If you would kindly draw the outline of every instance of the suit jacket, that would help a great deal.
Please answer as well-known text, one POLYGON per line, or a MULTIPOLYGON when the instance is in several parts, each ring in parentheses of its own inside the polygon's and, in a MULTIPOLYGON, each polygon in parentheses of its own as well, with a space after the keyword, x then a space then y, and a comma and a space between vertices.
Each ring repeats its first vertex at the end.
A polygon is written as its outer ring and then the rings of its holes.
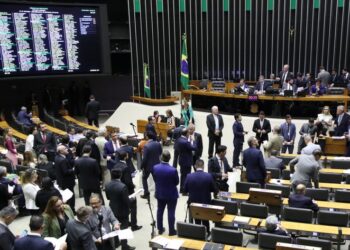
POLYGON ((192 152, 196 150, 196 147, 195 142, 192 146, 191 142, 189 142, 187 137, 181 136, 176 141, 174 147, 175 153, 174 154, 178 155, 178 158, 179 164, 181 168, 184 167, 190 168, 193 164, 193 156, 192 152))
POLYGON ((232 127, 233 131, 234 139, 234 144, 243 144, 244 142, 244 129, 242 123, 240 122, 235 121, 232 127))
MULTIPOLYGON (((44 223, 43 237, 50 237, 59 238, 65 234, 65 232, 61 232, 61 231, 57 216, 52 218, 47 215, 48 214, 43 213, 44 223)), ((64 204, 64 212, 66 216, 70 219, 74 219, 74 215, 72 210, 69 205, 64 204)))
POLYGON ((46 140, 44 141, 42 137, 41 132, 38 132, 34 137, 34 147, 33 147, 37 154, 38 155, 43 153, 47 151, 48 152, 56 152, 56 145, 57 145, 55 136, 51 132, 47 131, 45 132, 46 136, 46 140))
POLYGON ((173 167, 167 163, 163 162, 160 163, 154 166, 153 171, 153 176, 155 183, 156 187, 155 192, 155 196, 157 199, 168 200, 174 200, 178 198, 179 197, 178 193, 177 186, 179 183, 179 177, 176 168, 173 167))
POLYGON ((50 190, 46 190, 42 189, 37 192, 35 199, 35 203, 38 208, 39 206, 39 210, 41 213, 45 210, 47 203, 51 197, 56 196, 62 198, 62 196, 58 190, 56 188, 52 187, 50 190))
POLYGON ((52 243, 46 240, 45 240, 39 236, 33 235, 27 235, 27 236, 20 238, 16 240, 14 246, 14 250, 25 250, 29 249, 42 250, 54 250, 52 243))
POLYGON ((93 140, 85 138, 81 138, 83 139, 80 139, 78 144, 76 148, 76 153, 78 157, 81 157, 83 153, 82 152, 83 148, 85 145, 89 145, 91 148, 91 150, 90 157, 94 159, 98 162, 99 165, 101 158, 100 152, 98 147, 93 140))
POLYGON ((189 203, 199 203, 210 204, 211 202, 211 192, 217 193, 217 188, 215 183, 211 175, 211 174, 205 172, 201 170, 198 170, 195 172, 187 175, 184 185, 184 191, 189 194, 188 204, 189 203))
POLYGON ((327 87, 330 81, 331 77, 330 73, 327 71, 322 71, 318 74, 317 79, 319 79, 321 81, 321 85, 325 87, 327 87))
POLYGON ((312 94, 321 95, 326 94, 327 89, 326 88, 326 87, 321 85, 318 91, 316 85, 312 85, 310 88, 310 89, 309 93, 312 94))
POLYGON ((318 205, 313 202, 311 198, 302 194, 292 194, 289 196, 288 203, 290 207, 293 207, 298 208, 311 209, 315 211, 318 211, 319 209, 318 205))
POLYGON ((258 119, 254 121, 253 127, 252 131, 256 133, 256 137, 259 142, 261 143, 263 141, 268 140, 268 133, 272 132, 271 131, 271 126, 269 120, 265 119, 264 119, 262 128, 260 125, 260 119, 258 119), (267 133, 263 134, 258 133, 258 129, 263 130, 267 131, 265 132, 267 133))
POLYGON ((264 149, 265 149, 268 156, 270 156, 272 150, 274 150, 278 152, 278 155, 280 152, 282 147, 283 139, 284 141, 283 137, 278 134, 273 134, 271 138, 268 141, 266 145, 264 145, 264 149))
POLYGON ((340 123, 339 125, 338 122, 338 116, 336 116, 335 120, 335 124, 336 126, 334 130, 334 136, 343 136, 345 132, 348 132, 348 130, 350 119, 350 115, 346 113, 345 112, 340 123))
POLYGON ((107 158, 105 157, 110 156, 111 158, 111 160, 108 160, 107 163, 107 167, 108 169, 112 169, 116 163, 117 162, 116 155, 117 150, 118 149, 114 150, 113 143, 111 140, 107 142, 106 143, 104 146, 104 158, 107 158))
POLYGON ((147 170, 148 171, 152 171, 153 167, 154 166, 160 162, 160 157, 162 153, 162 147, 160 143, 154 140, 150 140, 144 147, 143 152, 143 156, 141 164, 141 169, 147 170))
POLYGON ((272 87, 272 83, 269 81, 264 81, 263 83, 257 82, 255 86, 255 90, 258 91, 262 90, 261 89, 261 84, 263 84, 263 91, 265 91, 269 88, 272 87))
MULTIPOLYGON (((213 179, 217 181, 221 181, 222 179, 222 175, 220 163, 217 157, 215 156, 208 160, 208 172, 212 175, 213 179)), ((224 170, 225 173, 230 172, 232 172, 232 169, 229 165, 226 156, 223 160, 223 164, 224 170)))
POLYGON ((100 109, 100 103, 98 101, 94 100, 87 103, 85 113, 86 111, 86 117, 89 119, 98 119, 98 113, 100 109))
POLYGON ((132 146, 126 145, 122 145, 121 147, 117 149, 117 153, 116 156, 118 157, 118 161, 120 160, 118 155, 119 155, 120 152, 126 152, 128 156, 128 159, 126 161, 127 166, 129 167, 131 172, 135 172, 136 170, 132 160, 134 154, 134 150, 132 146))
POLYGON ((289 142, 293 140, 293 144, 294 143, 296 134, 296 127, 294 123, 291 123, 288 129, 288 125, 287 123, 283 123, 280 127, 281 131, 281 136, 283 137, 284 141, 289 142))
POLYGON ((12 195, 8 192, 8 186, 0 183, 0 210, 7 206, 8 206, 9 202, 9 199, 10 201, 12 195))
POLYGON ((146 132, 150 133, 150 134, 152 138, 149 139, 153 139, 156 140, 157 136, 157 133, 153 124, 149 123, 146 125, 146 132))
POLYGON ((56 155, 55 160, 55 166, 57 181, 58 186, 62 189, 71 188, 75 186, 75 175, 74 171, 73 166, 71 166, 66 158, 61 155, 56 155))
POLYGON ((266 176, 266 172, 265 165, 262 153, 261 151, 255 148, 251 147, 243 151, 243 164, 246 169, 247 173, 247 177, 248 181, 265 180, 266 176))
POLYGON ((15 236, 12 233, 8 228, 1 224, 0 225, 0 250, 12 250, 14 245, 15 240, 15 236))
MULTIPOLYGON (((343 85, 343 80, 341 76, 337 74, 333 75, 331 75, 330 80, 330 82, 338 86, 339 86, 343 85)), ((346 87, 345 85, 344 87, 346 87)))
POLYGON ((120 220, 122 220, 119 218, 128 218, 130 210, 130 204, 128 196, 129 195, 127 187, 121 180, 111 180, 107 185, 106 183, 105 191, 107 199, 111 201, 109 205, 113 212, 116 217, 120 220))
POLYGON ((265 167, 269 168, 278 169, 281 171, 284 169, 285 169, 285 167, 283 163, 283 160, 280 158, 278 158, 274 156, 269 156, 271 157, 268 157, 264 159, 265 167))
MULTIPOLYGON (((196 149, 192 151, 193 157, 193 165, 195 164, 196 160, 200 159, 202 155, 203 151, 203 144, 202 137, 200 133, 195 132, 193 136, 194 136, 194 144, 196 145, 196 149)), ((175 168, 177 168, 178 159, 179 155, 179 152, 174 148, 173 166, 175 168)))
POLYGON ((66 227, 67 237, 67 241, 70 246, 70 250, 97 250, 97 248, 94 241, 92 237, 92 233, 88 227, 88 226, 74 219, 72 219, 67 222, 66 227))
POLYGON ((125 161, 120 161, 113 167, 116 168, 120 168, 122 172, 122 174, 121 181, 127 186, 129 195, 134 193, 135 186, 132 180, 132 171, 129 166, 128 167, 125 161))
MULTIPOLYGON (((280 71, 278 75, 278 76, 280 79, 280 86, 283 86, 284 81, 283 74, 284 76, 284 72, 282 71, 280 71)), ((291 72, 288 71, 286 74, 287 74, 286 79, 287 80, 288 80, 292 79, 292 75, 291 72)))
MULTIPOLYGON (((208 136, 211 137, 215 136, 215 121, 214 116, 213 114, 209 114, 208 116, 207 114, 206 122, 208 130, 208 136)), ((224 128, 224 124, 222 116, 219 114, 216 116, 218 117, 219 127, 220 134, 219 135, 221 138, 222 134, 222 129, 224 128)))
POLYGON ((84 157, 78 158, 75 162, 75 172, 78 178, 80 186, 84 191, 84 189, 89 190, 98 190, 100 187, 100 169, 98 164, 96 160, 92 158, 87 156, 82 156, 84 157))

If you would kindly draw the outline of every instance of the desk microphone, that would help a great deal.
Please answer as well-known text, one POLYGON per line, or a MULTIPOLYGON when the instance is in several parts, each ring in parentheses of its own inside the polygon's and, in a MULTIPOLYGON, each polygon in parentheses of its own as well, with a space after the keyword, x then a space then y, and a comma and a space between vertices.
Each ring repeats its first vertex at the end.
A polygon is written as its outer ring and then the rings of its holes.
POLYGON ((131 126, 136 127, 133 123, 130 123, 131 126))

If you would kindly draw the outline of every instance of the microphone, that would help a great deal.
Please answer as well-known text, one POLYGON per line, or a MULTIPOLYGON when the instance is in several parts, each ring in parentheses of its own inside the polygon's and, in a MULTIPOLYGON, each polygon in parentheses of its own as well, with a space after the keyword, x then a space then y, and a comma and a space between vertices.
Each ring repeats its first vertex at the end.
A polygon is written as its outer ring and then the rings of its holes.
POLYGON ((99 212, 98 215, 99 225, 101 226, 103 222, 103 218, 104 218, 101 212, 99 212))
POLYGON ((134 127, 136 126, 132 123, 129 124, 134 127))

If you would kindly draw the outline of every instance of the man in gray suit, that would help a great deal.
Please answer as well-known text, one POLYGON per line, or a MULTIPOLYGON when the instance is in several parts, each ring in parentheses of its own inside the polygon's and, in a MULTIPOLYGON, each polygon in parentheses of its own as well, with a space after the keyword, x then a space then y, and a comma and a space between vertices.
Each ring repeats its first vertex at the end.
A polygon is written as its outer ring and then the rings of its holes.
POLYGON ((316 150, 322 151, 321 150, 321 149, 320 145, 316 144, 315 145, 312 141, 312 139, 310 135, 306 135, 304 138, 304 139, 306 146, 301 150, 301 154, 313 155, 311 154, 316 150))
POLYGON ((67 238, 68 245, 70 245, 71 250, 97 250, 93 237, 92 233, 89 228, 86 224, 88 219, 92 213, 92 207, 84 206, 79 208, 76 212, 77 219, 71 219, 67 222, 66 226, 67 238))
POLYGON ((268 157, 264 159, 266 169, 267 168, 279 169, 281 172, 284 168, 285 170, 285 167, 282 159, 277 157, 279 154, 279 152, 275 150, 273 150, 269 153, 272 154, 268 157))
MULTIPOLYGON (((90 205, 93 209, 93 212, 88 219, 86 224, 92 232, 94 239, 100 239, 101 236, 100 227, 103 228, 102 233, 104 235, 120 228, 119 222, 115 217, 112 211, 109 207, 103 206, 101 196, 98 194, 92 194, 90 198, 90 205), (113 228, 110 226, 113 225, 113 228)), ((113 238, 109 239, 104 241, 97 245, 98 249, 105 250, 112 250, 116 249, 113 238)))
POLYGON ((12 223, 15 219, 18 214, 18 211, 11 206, 8 206, 3 208, 0 212, 0 250, 12 250, 14 245, 15 239, 15 237, 10 230, 9 231, 8 225, 12 223))
POLYGON ((321 81, 321 85, 324 87, 328 88, 329 87, 329 83, 331 78, 331 76, 329 72, 325 70, 324 66, 320 66, 319 69, 320 71, 317 77, 317 79, 321 81))
POLYGON ((308 123, 303 124, 299 132, 300 136, 300 139, 298 145, 298 154, 300 154, 302 149, 306 146, 304 139, 305 136, 309 135, 312 141, 316 134, 317 130, 317 126, 316 126, 313 118, 310 118, 308 122, 308 123))

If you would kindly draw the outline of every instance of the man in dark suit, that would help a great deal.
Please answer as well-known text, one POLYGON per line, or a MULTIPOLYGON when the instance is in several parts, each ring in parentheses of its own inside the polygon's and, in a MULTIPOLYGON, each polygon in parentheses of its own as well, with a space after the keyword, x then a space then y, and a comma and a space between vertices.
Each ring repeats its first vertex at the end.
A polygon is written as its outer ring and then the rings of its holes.
POLYGON ((84 206, 79 208, 76 212, 77 219, 70 219, 66 224, 67 240, 66 240, 71 249, 88 250, 97 250, 93 237, 92 233, 86 223, 88 219, 92 213, 92 208, 88 206, 84 206))
POLYGON ((75 172, 79 181, 80 187, 83 191, 85 205, 89 205, 89 200, 92 193, 98 193, 102 196, 100 185, 100 169, 98 164, 96 160, 90 157, 91 149, 90 145, 85 145, 83 149, 83 154, 81 158, 78 158, 75 162, 75 172))
POLYGON ((0 183, 0 210, 7 206, 8 206, 9 202, 9 200, 10 200, 12 196, 8 191, 8 186, 4 184, 0 183))
POLYGON ((75 180, 75 175, 73 166, 70 164, 66 157, 68 153, 68 151, 66 147, 62 145, 60 145, 57 149, 57 153, 58 153, 55 158, 55 167, 56 173, 57 183, 60 188, 60 189, 64 190, 67 188, 73 192, 73 196, 66 202, 69 204, 73 211, 75 211, 75 196, 74 192, 75 180))
POLYGON ((174 147, 175 155, 178 155, 178 159, 180 167, 180 171, 181 175, 180 180, 180 193, 185 194, 183 190, 184 182, 186 178, 187 175, 191 172, 191 168, 193 164, 193 156, 192 152, 196 150, 196 146, 192 140, 192 142, 188 141, 188 139, 189 133, 187 129, 183 129, 181 133, 181 135, 176 141, 174 147))
POLYGON ((229 187, 227 183, 228 179, 228 172, 232 172, 232 168, 229 166, 228 161, 226 157, 227 147, 223 145, 220 145, 217 150, 217 152, 215 156, 210 159, 209 158, 208 167, 208 171, 212 176, 213 180, 215 181, 217 186, 220 191, 228 191, 229 187))
POLYGON ((117 153, 118 148, 120 147, 120 143, 118 139, 118 136, 116 132, 112 132, 114 133, 111 133, 111 138, 109 141, 105 143, 104 148, 104 158, 108 159, 107 160, 107 167, 110 171, 113 168, 117 161, 116 155, 117 153))
POLYGON ((295 193, 290 195, 288 201, 289 206, 292 207, 298 208, 311 209, 315 212, 317 212, 319 209, 318 205, 309 197, 307 196, 305 196, 306 189, 305 185, 301 184, 298 184, 296 188, 295 193))
POLYGON ((222 130, 223 130, 224 126, 223 118, 222 117, 219 113, 218 107, 214 105, 211 109, 212 113, 207 116, 206 121, 207 126, 208 130, 209 145, 208 152, 208 158, 210 159, 213 155, 214 147, 214 143, 215 145, 215 150, 216 152, 218 146, 221 145, 222 130))
POLYGON ((18 214, 18 211, 11 206, 8 206, 0 210, 0 249, 3 250, 12 250, 14 245, 15 239, 15 237, 9 229, 8 226, 9 225, 13 222, 18 214))
POLYGON ((37 155, 43 154, 47 155, 48 160, 50 161, 54 161, 57 141, 55 137, 51 132, 47 131, 47 127, 45 123, 39 123, 38 126, 38 132, 34 137, 34 147, 33 147, 36 152, 37 155))
MULTIPOLYGON (((211 204, 211 193, 217 193, 218 191, 217 187, 211 175, 211 174, 204 172, 204 161, 200 159, 196 161, 196 172, 187 175, 184 186, 184 191, 188 193, 189 196, 188 201, 188 205, 193 203, 211 204)), ((199 220, 195 219, 195 224, 203 224, 206 228, 208 233, 210 232, 209 221, 203 220, 199 220)))
POLYGON ((82 155, 82 150, 85 145, 88 145, 92 148, 91 149, 90 157, 96 160, 99 165, 101 158, 100 152, 97 145, 94 143, 95 132, 91 131, 87 131, 85 137, 80 139, 76 148, 76 155, 79 157, 83 156, 82 155))
POLYGON ((158 203, 157 218, 157 227, 160 235, 165 231, 163 224, 163 215, 166 205, 168 210, 168 217, 169 235, 176 235, 176 231, 174 226, 175 222, 175 213, 177 202, 178 196, 177 186, 179 183, 179 177, 176 168, 172 167, 169 163, 171 156, 169 150, 164 150, 161 157, 161 163, 154 166, 153 171, 153 175, 156 187, 155 194, 158 203))
MULTIPOLYGON (((106 198, 111 201, 109 205, 113 212, 115 216, 121 224, 119 228, 124 229, 128 228, 129 224, 129 218, 130 206, 129 195, 127 187, 121 180, 122 174, 122 170, 119 168, 113 168, 111 171, 111 182, 108 183, 105 188, 106 192, 106 198)), ((127 244, 127 240, 121 240, 122 250, 132 250, 136 247, 132 247, 127 244)))
MULTIPOLYGON (((141 197, 141 198, 148 199, 150 194, 149 192, 147 180, 152 171, 154 166, 160 162, 160 157, 162 153, 162 147, 160 143, 155 140, 151 139, 149 139, 143 150, 143 156, 141 164, 141 168, 143 172, 142 177, 142 181, 144 192, 144 193, 141 197)), ((148 132, 146 137, 150 138, 148 132)))
POLYGON ((120 146, 117 150, 116 154, 119 160, 120 160, 119 155, 122 152, 126 152, 127 154, 126 163, 128 167, 129 167, 132 174, 134 177, 134 173, 136 170, 132 161, 133 155, 134 155, 134 151, 133 147, 128 145, 127 137, 126 136, 123 136, 119 137, 120 146))
POLYGON ((330 80, 331 86, 338 87, 347 87, 343 85, 343 81, 341 75, 338 75, 338 74, 336 69, 333 69, 331 73, 331 78, 330 80))
POLYGON ((149 132, 148 135, 151 136, 152 139, 156 140, 157 138, 157 133, 155 129, 154 125, 156 122, 156 120, 154 116, 149 116, 148 119, 148 124, 146 126, 146 130, 144 131, 149 132))
POLYGON ((242 122, 242 117, 240 113, 234 115, 235 119, 235 121, 232 128, 233 130, 234 139, 233 142, 234 147, 233 158, 233 166, 240 166, 239 157, 241 153, 243 147, 244 139, 244 135, 248 133, 246 131, 245 133, 241 120, 242 122))
POLYGON ((270 87, 272 87, 272 85, 271 81, 265 81, 265 79, 263 75, 261 75, 260 74, 259 79, 255 86, 254 93, 257 94, 264 94, 266 90, 270 87))
POLYGON ((243 151, 243 164, 246 169, 247 178, 248 182, 252 182, 259 183, 263 188, 265 184, 266 170, 264 160, 262 153, 259 149, 257 149, 258 142, 256 138, 251 136, 248 140, 248 144, 249 148, 243 151))
POLYGON ((264 142, 262 141, 268 140, 268 133, 272 132, 271 131, 271 128, 270 121, 266 119, 265 120, 265 115, 264 111, 260 111, 259 114, 259 119, 255 120, 253 125, 253 129, 252 129, 256 134, 256 138, 258 141, 258 148, 260 148, 260 145, 264 142))
MULTIPOLYGON (((119 156, 119 160, 117 164, 113 167, 115 168, 119 168, 122 172, 122 174, 121 181, 127 186, 129 195, 133 194, 135 191, 135 186, 132 179, 133 171, 131 167, 127 165, 128 157, 128 155, 126 151, 121 151, 118 156, 119 156)), ((131 218, 130 220, 131 224, 131 228, 134 232, 142 228, 142 226, 138 226, 137 223, 137 205, 136 198, 129 201, 131 218)))
MULTIPOLYGON (((195 131, 195 125, 193 124, 189 124, 187 128, 189 133, 189 141, 194 143, 196 146, 196 150, 193 151, 193 166, 195 166, 196 161, 202 157, 203 149, 203 145, 202 136, 200 133, 196 132, 195 131)), ((173 166, 176 167, 176 165, 173 166)))
POLYGON ((334 124, 335 126, 334 132, 334 136, 343 136, 345 132, 346 133, 348 132, 348 128, 350 120, 350 115, 345 112, 344 106, 341 105, 337 107, 337 111, 336 112, 337 116, 336 116, 334 124))
POLYGON ((30 249, 41 250, 54 250, 52 243, 48 241, 43 239, 42 237, 44 225, 44 220, 42 216, 34 215, 30 218, 29 228, 30 226, 30 233, 27 235, 23 237, 16 240, 14 246, 14 250, 26 250, 30 249))
POLYGON ((90 101, 86 104, 86 108, 85 111, 89 126, 93 124, 97 127, 99 127, 98 114, 100 110, 100 103, 97 101, 96 101, 94 96, 92 94, 90 97, 90 101))
POLYGON ((17 116, 17 118, 18 122, 24 125, 24 126, 31 127, 33 124, 32 119, 31 121, 32 115, 30 112, 28 115, 27 110, 27 108, 23 106, 19 112, 17 116))
POLYGON ((282 71, 279 74, 277 78, 280 82, 280 87, 281 87, 286 84, 287 81, 293 78, 293 77, 290 71, 289 70, 289 65, 287 64, 286 63, 283 67, 282 71))

